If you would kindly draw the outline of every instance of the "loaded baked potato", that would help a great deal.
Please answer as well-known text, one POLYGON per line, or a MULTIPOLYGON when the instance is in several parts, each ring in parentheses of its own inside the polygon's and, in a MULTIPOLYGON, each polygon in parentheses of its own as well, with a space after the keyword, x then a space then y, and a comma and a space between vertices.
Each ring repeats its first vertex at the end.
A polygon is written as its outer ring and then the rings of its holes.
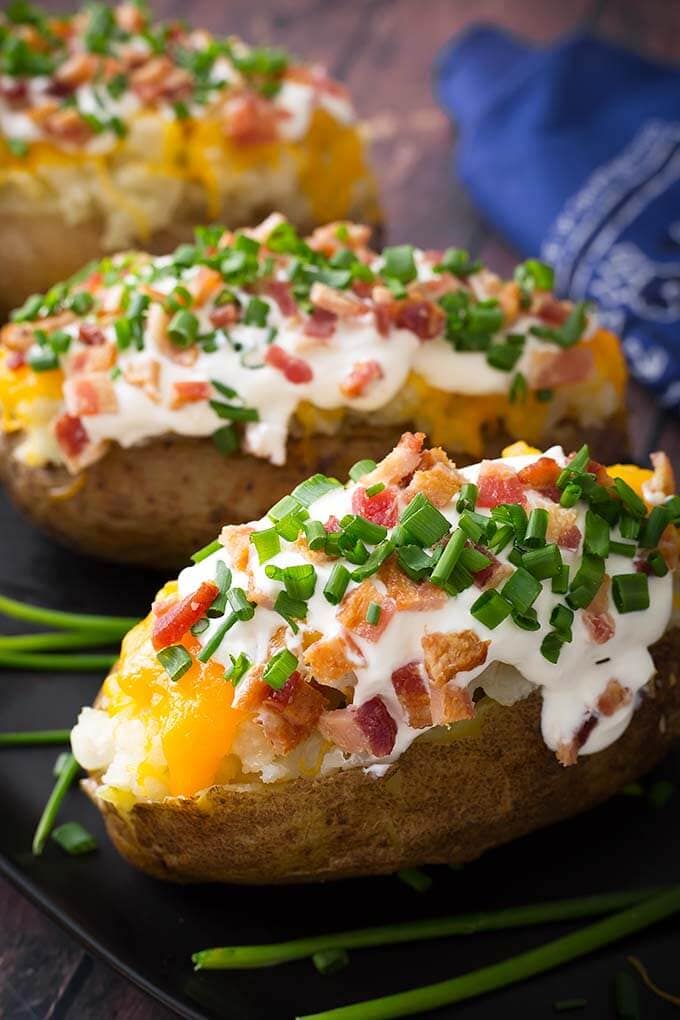
POLYGON ((379 222, 375 182, 366 164, 364 146, 348 93, 319 67, 297 63, 280 50, 249 47, 235 37, 220 39, 179 22, 155 24, 143 3, 91 4, 73 16, 53 16, 25 2, 9 4, 0 16, 0 210, 4 239, 0 255, 0 314, 76 271, 87 260, 134 245, 164 252, 191 238, 195 225, 217 220, 235 226, 253 222, 278 207, 302 228, 348 216, 379 222))
POLYGON ((617 338, 598 327, 593 312, 552 297, 550 269, 532 260, 519 267, 516 280, 504 282, 460 251, 423 252, 406 245, 371 252, 369 227, 343 222, 318 228, 305 242, 281 216, 271 216, 257 228, 230 234, 211 227, 199 231, 196 243, 160 258, 128 253, 108 259, 23 305, 0 334, 0 401, 4 434, 0 467, 9 491, 31 517, 58 537, 90 553, 133 562, 178 566, 222 524, 255 519, 304 477, 317 471, 342 477, 359 457, 381 458, 406 426, 423 428, 461 463, 498 453, 509 439, 522 435, 542 445, 555 440, 572 450, 582 435, 619 460, 626 443, 623 401, 625 366, 617 338))
POLYGON ((673 604, 679 545, 680 504, 666 457, 657 453, 654 473, 630 467, 605 468, 590 458, 587 446, 569 458, 556 446, 543 455, 519 443, 505 458, 458 470, 440 449, 423 450, 423 436, 408 433, 379 465, 360 462, 348 487, 319 474, 306 481, 256 523, 224 527, 219 538, 159 594, 149 617, 131 630, 93 708, 84 708, 72 733, 73 754, 90 775, 84 783, 121 854, 154 876, 181 881, 286 882, 378 873, 421 864, 469 861, 489 847, 596 804, 653 765, 680 733, 679 632, 673 604))

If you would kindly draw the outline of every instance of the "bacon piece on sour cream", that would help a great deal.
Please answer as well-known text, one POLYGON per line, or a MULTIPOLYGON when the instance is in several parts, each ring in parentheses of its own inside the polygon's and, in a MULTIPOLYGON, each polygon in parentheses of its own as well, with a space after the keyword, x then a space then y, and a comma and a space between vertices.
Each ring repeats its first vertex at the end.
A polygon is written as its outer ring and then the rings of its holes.
POLYGON ((215 583, 208 581, 201 584, 197 591, 177 601, 169 603, 163 602, 157 605, 155 617, 153 623, 152 642, 154 649, 159 650, 179 642, 189 629, 202 618, 219 593, 219 588, 215 583))

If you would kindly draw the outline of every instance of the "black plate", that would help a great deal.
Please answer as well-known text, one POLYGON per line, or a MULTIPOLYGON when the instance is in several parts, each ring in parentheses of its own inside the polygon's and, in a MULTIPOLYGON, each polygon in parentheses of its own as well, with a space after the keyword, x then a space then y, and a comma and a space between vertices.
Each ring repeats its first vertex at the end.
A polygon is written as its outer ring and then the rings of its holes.
MULTIPOLYGON (((677 795, 667 808, 654 811, 645 800, 619 796, 598 810, 495 851, 462 870, 432 869, 434 884, 429 893, 419 895, 394 878, 353 881, 323 886, 255 889, 211 886, 181 888, 150 880, 130 869, 109 846, 95 809, 76 790, 69 793, 61 818, 81 820, 97 837, 101 848, 88 858, 69 858, 51 841, 40 860, 30 854, 32 831, 51 787, 55 749, 1 751, 2 823, 0 827, 0 868, 26 894, 93 951, 173 1010, 186 1017, 279 1020, 443 979, 539 944, 567 930, 556 926, 354 953, 350 967, 334 977, 323 977, 306 961, 263 971, 193 974, 189 958, 193 950, 216 944, 271 941, 313 933, 639 886, 677 882, 680 823, 677 795)), ((57 608, 141 616, 161 579, 155 575, 94 563, 57 548, 36 534, 2 499, 0 503, 1 550, 0 591, 57 608)), ((660 985, 677 989, 677 918, 580 962, 511 989, 440 1012, 436 1016, 483 1020, 511 1014, 528 1018, 552 1016, 554 1001, 583 995, 589 1002, 577 1015, 592 1018, 613 1017, 612 979, 632 951, 646 962, 660 985)), ((100 677, 3 675, 0 730, 70 726, 80 706, 92 701, 100 677)), ((645 1016, 675 1017, 673 1007, 644 992, 645 1016)), ((674 754, 656 773, 680 783, 680 754, 674 754)))

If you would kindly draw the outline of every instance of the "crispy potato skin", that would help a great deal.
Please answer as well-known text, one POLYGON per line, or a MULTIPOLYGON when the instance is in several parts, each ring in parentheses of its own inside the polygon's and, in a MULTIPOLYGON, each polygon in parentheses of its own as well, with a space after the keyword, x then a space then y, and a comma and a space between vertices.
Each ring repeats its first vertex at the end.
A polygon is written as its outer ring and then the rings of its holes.
POLYGON ((540 731, 540 697, 537 693, 507 709, 493 702, 483 714, 477 735, 439 742, 416 741, 382 779, 371 778, 358 768, 321 777, 280 783, 214 787, 196 797, 137 804, 126 814, 96 798, 97 777, 83 781, 84 789, 102 811, 110 837, 127 861, 154 877, 181 882, 215 881, 262 884, 326 880, 359 875, 390 873, 401 868, 439 863, 463 863, 478 857, 485 850, 582 811, 602 801, 653 766, 680 735, 680 629, 673 629, 652 650, 658 672, 625 735, 604 751, 580 759, 577 765, 563 769, 543 742, 540 731))
MULTIPOLYGON (((125 449, 114 443, 104 457, 83 472, 82 484, 57 465, 30 468, 11 457, 17 435, 0 435, 0 477, 16 504, 39 526, 59 540, 86 553, 111 560, 166 569, 185 565, 191 553, 214 539, 222 525, 260 519, 272 505, 304 478, 318 471, 346 480, 349 468, 361 458, 381 459, 397 442, 406 425, 379 428, 366 419, 348 419, 336 435, 290 436, 286 464, 280 467, 241 452, 225 459, 209 439, 165 436, 125 449)), ((625 418, 616 418, 599 428, 582 430, 573 422, 564 422, 552 430, 548 442, 561 442, 568 451, 588 442, 605 464, 620 460, 628 445, 625 418)), ((512 438, 500 428, 487 435, 485 456, 497 456, 512 438)), ((458 464, 470 463, 470 459, 449 451, 458 464)))

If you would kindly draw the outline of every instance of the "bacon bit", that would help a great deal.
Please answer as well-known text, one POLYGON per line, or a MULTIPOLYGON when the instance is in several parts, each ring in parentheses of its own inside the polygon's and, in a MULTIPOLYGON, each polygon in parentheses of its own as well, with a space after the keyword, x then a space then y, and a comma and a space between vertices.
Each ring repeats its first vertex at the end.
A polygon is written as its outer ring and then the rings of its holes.
POLYGON ((393 295, 389 289, 381 286, 375 286, 372 290, 373 309, 375 325, 377 332, 383 337, 388 337, 393 324, 393 315, 396 309, 396 302, 393 295))
POLYGON ((86 373, 101 373, 106 372, 115 364, 117 353, 115 345, 105 341, 103 345, 91 346, 74 352, 69 355, 67 363, 67 375, 74 376, 86 373))
POLYGON ((289 283, 285 281, 270 281, 264 285, 264 292, 275 301, 282 315, 287 317, 291 317, 297 313, 298 307, 293 297, 291 287, 289 283))
POLYGON ((364 248, 368 245, 371 235, 371 228, 365 225, 344 221, 335 221, 316 228, 306 242, 315 251, 320 252, 330 258, 343 248, 349 248, 355 250, 364 248), (338 228, 341 228, 344 233, 342 241, 338 238, 338 228))
POLYGON ((102 372, 91 372, 78 375, 66 381, 63 388, 65 402, 68 412, 74 416, 87 416, 105 413, 115 413, 118 409, 118 402, 114 386, 108 373, 102 372))
POLYGON ((342 319, 355 317, 362 314, 366 309, 364 304, 351 293, 338 290, 320 282, 315 282, 312 286, 310 293, 310 300, 313 305, 342 319))
POLYGON ((367 388, 374 382, 384 378, 384 373, 381 364, 375 360, 354 363, 352 370, 340 384, 339 389, 344 396, 351 399, 362 396, 367 388))
POLYGON ((374 523, 388 527, 394 527, 398 519, 398 494, 397 490, 389 486, 373 496, 369 497, 363 487, 357 486, 352 495, 352 512, 374 523))
POLYGON ((357 754, 367 750, 367 742, 366 737, 356 717, 356 710, 351 706, 344 709, 338 709, 322 713, 318 726, 319 731, 324 738, 348 754, 357 754))
POLYGON ((347 641, 340 636, 315 641, 304 653, 304 661, 318 682, 325 685, 338 686, 353 676, 355 669, 364 663, 363 657, 360 651, 354 645, 350 648, 347 641), (350 659, 350 650, 355 657, 350 659))
POLYGON ((159 402, 161 397, 159 384, 161 368, 160 362, 154 358, 143 361, 127 362, 123 368, 123 375, 126 381, 131 385, 141 388, 148 398, 155 403, 159 402))
POLYGON ((327 533, 333 533, 338 532, 342 530, 340 523, 338 519, 335 515, 330 515, 324 525, 324 528, 327 533))
POLYGON ((406 301, 399 304, 395 321, 397 327, 409 330, 415 334, 422 341, 432 339, 442 332, 446 318, 444 311, 440 306, 431 301, 406 301))
POLYGON ((278 345, 273 344, 268 347, 264 357, 265 363, 281 372, 291 384, 304 384, 310 382, 313 378, 313 372, 309 363, 297 356, 291 354, 278 345))
POLYGON ((325 700, 322 694, 309 684, 305 682, 299 672, 295 671, 281 690, 270 690, 260 710, 258 720, 262 726, 266 737, 272 745, 276 754, 287 754, 297 746, 312 733, 325 707, 325 700))
POLYGON ((369 486, 382 482, 388 486, 393 484, 398 485, 411 478, 419 465, 425 436, 422 432, 414 433, 406 432, 401 437, 396 447, 377 465, 375 469, 361 479, 362 484, 369 486))
POLYGON ((520 313, 520 305, 521 291, 519 285, 514 281, 508 281, 502 285, 497 295, 497 299, 503 312, 503 323, 504 327, 509 327, 516 321, 520 313))
POLYGON ((106 343, 106 337, 102 330, 93 323, 81 323, 79 327, 79 340, 86 345, 93 346, 102 345, 106 343))
POLYGON ((558 300, 550 295, 542 295, 534 298, 533 306, 531 310, 533 314, 544 322, 552 326, 559 326, 565 323, 572 310, 571 303, 558 300))
POLYGON ((227 100, 224 106, 224 123, 226 136, 238 145, 265 144, 274 142, 278 135, 278 122, 282 114, 270 101, 250 91, 244 92, 227 100))
POLYGON ((609 473, 606 467, 597 461, 591 458, 588 462, 587 469, 586 467, 587 472, 595 475, 597 483, 606 488, 613 488, 615 485, 614 479, 609 473))
POLYGON ((650 458, 654 469, 652 476, 643 486, 643 493, 648 503, 654 503, 674 494, 676 489, 674 472, 670 460, 665 452, 658 451, 650 454, 650 458))
POLYGON ((28 351, 35 342, 35 335, 33 327, 25 324, 15 323, 8 323, 3 328, 0 334, 3 345, 10 350, 19 353, 24 353, 28 351))
POLYGON ((130 79, 131 87, 143 104, 151 105, 162 98, 172 101, 187 99, 191 94, 193 86, 191 76, 187 71, 174 65, 168 56, 160 55, 149 58, 143 65, 132 72, 130 79))
POLYGON ((477 587, 484 590, 492 586, 497 587, 500 582, 512 574, 513 570, 509 564, 502 564, 494 555, 490 550, 481 544, 468 542, 466 545, 470 545, 485 556, 491 560, 490 565, 473 574, 474 582, 477 587))
POLYGON ((0 96, 6 102, 13 106, 21 105, 27 100, 28 94, 28 85, 26 79, 6 79, 0 78, 0 96))
POLYGON ((425 659, 425 670, 435 686, 442 687, 462 672, 467 672, 486 662, 489 641, 481 641, 474 631, 468 629, 455 633, 447 633, 437 632, 425 634, 421 641, 425 659))
POLYGON ((478 495, 477 506, 484 508, 492 508, 503 503, 526 505, 526 499, 524 488, 515 471, 507 465, 490 461, 483 461, 478 478, 478 495))
POLYGON ((577 515, 574 511, 557 506, 548 508, 548 523, 546 537, 548 542, 555 543, 562 548, 573 550, 578 548, 582 537, 580 529, 576 525, 577 515))
POLYGON ((600 714, 607 717, 611 716, 623 706, 630 703, 632 699, 632 693, 629 689, 624 687, 617 679, 613 678, 609 680, 604 692, 599 698, 597 702, 597 709, 600 714))
POLYGON ((89 437, 81 419, 63 412, 54 422, 53 429, 55 437, 62 451, 67 459, 73 461, 80 456, 89 443, 89 437))
POLYGON ((12 371, 16 370, 22 367, 26 364, 26 357, 24 353, 19 351, 9 351, 5 360, 5 367, 12 371))
POLYGON ((206 612, 219 593, 219 588, 215 583, 208 581, 201 584, 197 591, 174 603, 169 607, 163 609, 161 615, 156 615, 153 623, 152 636, 152 642, 154 649, 158 650, 177 643, 195 623, 204 616, 206 612))
MULTIPOLYGON (((321 64, 314 64, 305 66, 301 65, 292 66, 287 69, 284 76, 288 80, 292 80, 313 86, 317 92, 324 92, 342 99, 349 99, 349 93, 346 87, 328 76, 326 68, 321 64)), ((348 224, 352 226, 358 225, 348 224)))
POLYGON ((582 613, 582 619, 590 640, 597 644, 603 644, 610 640, 615 634, 616 626, 614 619, 609 611, 609 593, 611 585, 611 578, 606 573, 598 591, 588 607, 582 613))
POLYGON ((432 725, 432 717, 429 693, 425 682, 421 663, 414 661, 406 664, 393 672, 391 679, 396 695, 407 718, 409 726, 416 729, 426 728, 432 725))
POLYGON ((419 583, 413 581, 400 570, 394 556, 390 556, 380 569, 378 576, 387 589, 387 595, 394 601, 397 611, 413 610, 418 611, 428 611, 440 608, 447 602, 447 595, 443 590, 426 581, 419 583))
POLYGON ((244 712, 251 713, 259 709, 272 689, 262 679, 264 665, 250 669, 237 686, 233 698, 232 707, 244 712))
POLYGON ((235 325, 240 320, 240 307, 234 302, 214 308, 209 317, 211 323, 215 328, 220 329, 235 325))
POLYGON ((468 690, 460 688, 453 683, 440 686, 431 686, 431 708, 433 725, 447 725, 457 722, 474 718, 474 705, 468 690))
POLYGON ((59 140, 77 146, 85 145, 92 138, 93 132, 89 124, 83 119, 78 111, 72 107, 64 107, 58 109, 46 116, 42 124, 45 133, 59 140))
POLYGON ((209 400, 211 393, 211 386, 209 382, 204 380, 175 381, 172 388, 173 394, 170 404, 170 408, 174 410, 178 409, 190 403, 209 400))
POLYGON ((307 336, 313 337, 317 339, 327 339, 331 337, 335 331, 337 320, 337 316, 333 313, 317 307, 305 321, 303 329, 303 333, 307 336))
POLYGON ((578 752, 586 743, 590 734, 597 724, 597 716, 593 714, 589 714, 585 719, 572 741, 559 745, 556 752, 556 756, 559 763, 566 767, 576 764, 578 759, 578 752))
POLYGON ((658 550, 666 562, 670 570, 676 570, 680 564, 680 531, 674 524, 669 524, 663 531, 658 544, 658 550))
POLYGON ((319 729, 323 736, 348 754, 367 752, 376 757, 383 757, 390 754, 393 749, 397 731, 397 726, 381 698, 374 697, 358 707, 354 706, 323 713, 319 721, 319 729))
POLYGON ((441 448, 433 448, 423 453, 416 471, 405 492, 406 501, 410 502, 420 491, 438 508, 446 506, 450 501, 455 493, 459 491, 464 481, 464 477, 460 474, 441 448))
POLYGON ((70 57, 56 70, 53 79, 60 91, 70 92, 94 77, 98 67, 98 60, 94 55, 80 52, 70 57))
POLYGON ((145 20, 141 10, 136 4, 130 3, 121 3, 114 11, 116 22, 119 28, 123 31, 134 35, 139 33, 145 28, 145 20))
POLYGON ((592 350, 585 346, 576 346, 557 352, 542 350, 532 350, 527 373, 530 386, 534 389, 552 388, 586 381, 594 371, 595 364, 592 350))
MULTIPOLYGON (((247 236, 266 246, 269 239, 274 231, 283 224, 287 223, 287 219, 282 213, 275 211, 268 215, 261 223, 254 227, 247 228, 244 232, 247 236)), ((231 244, 234 236, 228 233, 223 236, 229 238, 224 243, 231 244)))
POLYGON ((434 279, 422 281, 416 279, 407 287, 410 299, 432 302, 436 301, 443 295, 456 292, 464 288, 464 284, 450 273, 441 273, 434 279))
POLYGON ((222 288, 223 282, 221 274, 207 266, 200 266, 199 270, 189 283, 187 288, 193 297, 194 304, 200 307, 218 290, 222 288))
POLYGON ((228 552, 233 565, 238 570, 247 571, 251 547, 250 536, 254 529, 252 525, 246 524, 240 525, 228 525, 223 527, 219 537, 220 543, 228 552))
POLYGON ((611 579, 609 575, 605 574, 598 590, 595 596, 587 608, 591 613, 600 614, 608 611, 610 603, 609 595, 611 586, 611 579))
POLYGON ((559 502, 561 495, 556 483, 561 471, 560 467, 554 459, 546 457, 540 457, 534 462, 519 470, 517 476, 522 484, 539 492, 556 502, 559 502))
POLYGON ((381 595, 370 580, 365 580, 343 598, 337 617, 341 625, 350 631, 371 642, 376 642, 385 630, 393 616, 396 608, 394 601, 387 596, 381 595), (376 603, 381 609, 379 620, 376 624, 371 624, 365 619, 368 608, 371 603, 376 603))
POLYGON ((194 364, 198 356, 198 350, 195 344, 188 348, 179 348, 171 340, 168 333, 170 318, 159 303, 152 303, 147 313, 147 330, 149 337, 155 345, 159 353, 175 363, 188 367, 194 364))

